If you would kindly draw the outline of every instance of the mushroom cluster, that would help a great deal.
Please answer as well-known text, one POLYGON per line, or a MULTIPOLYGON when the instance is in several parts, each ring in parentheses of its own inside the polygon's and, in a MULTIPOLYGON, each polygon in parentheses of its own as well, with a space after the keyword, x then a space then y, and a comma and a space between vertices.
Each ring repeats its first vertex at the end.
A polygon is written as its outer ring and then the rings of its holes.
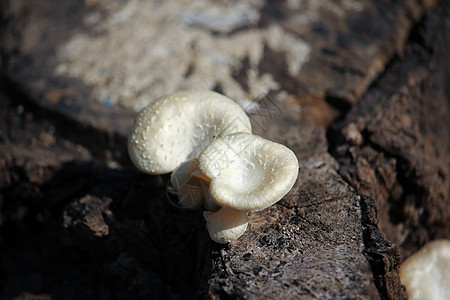
POLYGON ((177 196, 179 206, 191 209, 204 209, 203 214, 210 237, 217 243, 227 243, 240 237, 245 231, 248 225, 248 212, 255 212, 268 207, 281 199, 290 191, 298 176, 298 162, 295 154, 287 147, 252 134, 250 121, 244 110, 231 99, 211 91, 189 91, 163 96, 145 108, 138 114, 129 138, 128 149, 131 160, 138 169, 149 174, 166 174, 171 172, 170 187, 177 196))

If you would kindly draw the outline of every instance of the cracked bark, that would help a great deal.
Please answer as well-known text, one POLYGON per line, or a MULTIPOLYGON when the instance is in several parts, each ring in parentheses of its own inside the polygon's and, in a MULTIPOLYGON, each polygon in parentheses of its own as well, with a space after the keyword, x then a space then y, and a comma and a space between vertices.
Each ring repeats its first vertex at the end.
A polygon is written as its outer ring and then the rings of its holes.
POLYGON ((403 58, 392 63, 382 77, 369 90, 361 102, 352 109, 343 121, 338 123, 329 134, 334 140, 333 150, 341 166, 340 173, 362 194, 368 195, 376 200, 380 211, 380 225, 387 238, 399 246, 404 256, 410 255, 417 247, 432 239, 448 237, 450 232, 449 222, 450 212, 447 206, 450 189, 450 170, 449 143, 450 131, 447 125, 450 121, 446 71, 448 64, 445 54, 448 50, 448 34, 444 29, 441 34, 437 28, 449 28, 443 17, 444 9, 440 8, 426 18, 412 33, 403 58))

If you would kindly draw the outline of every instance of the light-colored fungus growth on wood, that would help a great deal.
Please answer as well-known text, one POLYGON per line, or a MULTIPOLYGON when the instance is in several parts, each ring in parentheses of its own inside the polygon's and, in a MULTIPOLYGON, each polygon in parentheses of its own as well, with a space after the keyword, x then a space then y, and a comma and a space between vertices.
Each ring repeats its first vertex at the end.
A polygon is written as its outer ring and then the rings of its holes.
POLYGON ((129 139, 128 147, 130 158, 139 170, 151 174, 163 174, 172 172, 170 180, 170 187, 178 198, 177 206, 184 208, 205 210, 204 217, 207 222, 206 226, 212 240, 218 243, 226 243, 236 239, 244 233, 248 224, 247 212, 252 212, 264 209, 283 198, 293 186, 297 178, 299 166, 296 156, 291 150, 284 146, 251 134, 251 127, 249 119, 241 107, 229 98, 211 91, 198 91, 196 92, 182 92, 160 98, 146 108, 138 115, 129 139))
POLYGON ((450 240, 435 240, 425 246, 402 263, 400 270, 400 278, 402 283, 405 287, 408 295, 408 299, 413 300, 437 300, 450 299, 450 240))

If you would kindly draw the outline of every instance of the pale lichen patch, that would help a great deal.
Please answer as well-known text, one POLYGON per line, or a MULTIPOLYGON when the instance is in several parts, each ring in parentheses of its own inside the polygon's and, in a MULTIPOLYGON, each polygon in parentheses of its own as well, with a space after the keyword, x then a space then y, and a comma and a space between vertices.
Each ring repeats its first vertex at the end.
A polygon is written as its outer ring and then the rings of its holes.
POLYGON ((204 89, 211 90, 218 85, 223 89, 223 93, 239 102, 252 100, 263 94, 279 90, 281 85, 269 73, 261 73, 258 67, 262 59, 265 45, 280 53, 285 53, 286 64, 290 75, 295 75, 301 72, 302 65, 309 60, 310 48, 306 42, 288 33, 274 22, 265 28, 257 28, 262 6, 261 1, 219 3, 207 0, 194 2, 182 0, 173 0, 155 3, 151 1, 130 1, 125 5, 119 5, 116 0, 88 1, 87 5, 100 6, 103 11, 109 12, 109 16, 102 18, 95 12, 85 16, 84 24, 95 34, 77 33, 57 49, 58 63, 54 70, 55 75, 75 77, 93 88, 93 98, 108 105, 123 105, 139 111, 154 99, 161 95, 185 89, 204 89), (233 70, 237 69, 247 57, 249 62, 249 68, 246 74, 248 89, 244 89, 241 83, 233 79, 233 70), (200 12, 204 19, 192 18, 192 12, 200 12))

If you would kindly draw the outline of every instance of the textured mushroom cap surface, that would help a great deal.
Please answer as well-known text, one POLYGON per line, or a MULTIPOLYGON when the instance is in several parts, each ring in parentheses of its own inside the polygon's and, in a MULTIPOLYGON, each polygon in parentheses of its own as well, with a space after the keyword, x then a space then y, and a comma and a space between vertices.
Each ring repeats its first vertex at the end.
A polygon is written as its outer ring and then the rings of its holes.
POLYGON ((450 299, 450 240, 437 240, 429 243, 402 263, 400 270, 400 278, 402 283, 405 287, 408 295, 408 299, 413 300, 425 299, 429 300, 450 299))
POLYGON ((202 173, 211 180, 209 189, 212 199, 219 205, 237 211, 251 212, 263 209, 275 203, 290 191, 298 176, 298 161, 296 155, 286 146, 267 140, 255 135, 246 133, 234 133, 215 140, 199 155, 199 167, 202 173))
POLYGON ((211 238, 214 242, 223 244, 235 240, 241 236, 245 231, 248 225, 248 217, 246 213, 233 211, 223 208, 215 212, 206 211, 202 214, 207 222, 206 225, 208 231, 211 238))
POLYGON ((167 95, 159 98, 140 112, 136 119, 128 141, 128 150, 130 158, 137 168, 146 173, 153 174, 163 174, 172 172, 181 163, 192 158, 196 158, 201 151, 215 138, 236 132, 251 132, 251 127, 249 119, 242 108, 234 101, 220 94, 210 91, 188 91, 167 95))

